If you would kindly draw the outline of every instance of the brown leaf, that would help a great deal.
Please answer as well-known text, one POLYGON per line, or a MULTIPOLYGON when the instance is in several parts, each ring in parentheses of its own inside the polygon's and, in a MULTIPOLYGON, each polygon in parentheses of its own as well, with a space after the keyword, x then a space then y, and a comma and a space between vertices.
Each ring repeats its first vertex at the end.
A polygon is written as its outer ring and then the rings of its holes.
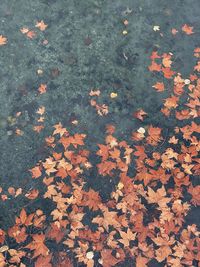
POLYGON ((28 244, 25 248, 27 248, 34 251, 33 257, 35 258, 36 257, 40 255, 45 256, 43 257, 47 257, 49 253, 49 250, 45 244, 44 245, 45 239, 45 235, 43 234, 33 234, 32 236, 33 240, 32 242, 28 244))

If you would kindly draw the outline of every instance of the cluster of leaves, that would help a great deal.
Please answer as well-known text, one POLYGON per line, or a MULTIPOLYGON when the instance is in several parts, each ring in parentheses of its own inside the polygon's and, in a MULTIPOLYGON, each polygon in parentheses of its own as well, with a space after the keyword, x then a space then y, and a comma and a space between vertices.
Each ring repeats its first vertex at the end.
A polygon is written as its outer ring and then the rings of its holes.
MULTIPOLYGON (((31 39, 35 38, 37 34, 36 34, 35 30, 31 29, 28 28, 28 27, 24 27, 20 29, 21 33, 25 35, 30 39, 31 39)), ((49 25, 45 24, 43 20, 39 21, 37 21, 35 25, 35 28, 37 28, 41 31, 45 31, 48 26, 49 25)))
POLYGON ((99 97, 101 93, 99 89, 95 90, 91 90, 89 94, 92 97, 90 101, 90 105, 96 109, 98 115, 100 116, 104 116, 108 114, 109 110, 108 111, 108 106, 105 104, 99 104, 96 102, 98 101, 93 98, 95 97, 99 97))
MULTIPOLYGON (((97 164, 93 165, 90 160, 94 155, 84 147, 85 134, 76 133, 71 135, 61 123, 55 125, 52 135, 46 138, 46 144, 50 147, 51 155, 30 170, 33 179, 41 181, 46 189, 35 188, 33 198, 44 198, 53 208, 48 218, 45 214, 45 210, 37 209, 29 214, 25 208, 22 209, 14 224, 7 232, 1 229, 0 241, 2 245, 0 249, 0 266, 11 265, 29 266, 30 261, 34 261, 36 266, 73 266, 73 256, 79 262, 88 266, 94 266, 95 262, 106 267, 113 266, 129 257, 138 266, 147 266, 153 258, 160 262, 165 262, 167 266, 193 266, 194 260, 200 261, 200 234, 195 224, 185 226, 185 217, 188 213, 192 205, 200 205, 200 186, 193 186, 192 177, 199 175, 199 157, 200 143, 198 139, 199 127, 194 121, 182 127, 175 127, 173 135, 164 138, 162 129, 149 125, 142 131, 133 132, 132 141, 118 140, 115 136, 115 127, 108 124, 104 144, 98 144, 96 155, 99 159, 97 164), (111 194, 109 199, 105 201, 98 192, 87 186, 86 180, 94 178, 89 176, 92 168, 100 175, 116 181, 116 187, 111 194), (184 193, 189 195, 188 201, 184 201, 184 193), (52 243, 56 244, 58 251, 54 252, 52 243)), ((197 89, 195 85, 191 89, 191 98, 197 89)))

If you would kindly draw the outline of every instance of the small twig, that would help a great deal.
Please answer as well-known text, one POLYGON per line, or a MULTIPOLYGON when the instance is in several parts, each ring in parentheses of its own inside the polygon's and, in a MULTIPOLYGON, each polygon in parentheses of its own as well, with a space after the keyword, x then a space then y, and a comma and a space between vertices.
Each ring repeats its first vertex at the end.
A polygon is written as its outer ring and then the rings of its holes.
POLYGON ((127 59, 128 61, 128 58, 124 52, 123 51, 123 55, 126 61, 127 59))

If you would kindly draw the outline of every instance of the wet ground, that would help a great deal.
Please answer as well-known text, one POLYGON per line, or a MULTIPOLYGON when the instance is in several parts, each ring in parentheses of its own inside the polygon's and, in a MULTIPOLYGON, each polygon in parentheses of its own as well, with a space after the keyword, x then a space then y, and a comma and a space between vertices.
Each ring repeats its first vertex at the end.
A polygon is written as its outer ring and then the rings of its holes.
MULTIPOLYGON (((174 69, 186 77, 191 73, 195 60, 193 56, 193 49, 200 44, 200 14, 200 0, 167 0, 122 0, 109 1, 99 0, 39 0, 1 0, 0 11, 0 34, 4 35, 9 39, 7 45, 0 47, 0 177, 1 187, 5 189, 11 186, 29 188, 32 182, 30 174, 27 170, 34 166, 40 159, 44 159, 49 154, 44 145, 44 138, 51 134, 53 125, 61 121, 69 131, 85 132, 88 137, 87 146, 94 150, 97 143, 103 142, 105 124, 110 123, 117 125, 117 137, 126 139, 136 129, 142 124, 134 119, 132 115, 137 109, 143 109, 149 114, 143 125, 152 124, 168 130, 176 126, 176 119, 167 119, 159 113, 165 93, 159 94, 151 89, 156 80, 155 76, 148 71, 149 57, 152 51, 159 49, 160 53, 169 52, 174 54, 174 69), (100 101, 109 107, 109 112, 107 116, 99 116, 90 104, 89 90, 99 88, 101 92, 100 101), (38 20, 44 20, 48 26, 45 31, 37 31, 36 37, 32 39, 25 37, 20 30, 24 27, 32 29, 38 20), (172 36, 171 28, 179 29, 186 23, 195 27, 195 36, 191 38, 185 35, 172 36), (36 112, 40 106, 46 106, 44 128, 39 134, 32 130, 37 123, 37 116, 36 112), (47 84, 47 92, 43 94, 38 93, 39 84, 47 84), (16 134, 16 128, 24 132, 22 136, 16 134), (109 94, 113 92, 117 93, 117 97, 112 99, 109 94), (78 125, 74 126, 71 122, 78 119, 78 125), (152 30, 155 25, 160 27, 159 31, 152 30), (122 22, 127 19, 129 23, 126 27, 122 22), (16 112, 21 112, 20 116, 16 119, 16 112)), ((191 222, 195 222, 199 219, 193 213, 191 222)), ((2 204, 5 214, 9 204, 2 204)), ((24 206, 18 203, 19 207, 24 206)))

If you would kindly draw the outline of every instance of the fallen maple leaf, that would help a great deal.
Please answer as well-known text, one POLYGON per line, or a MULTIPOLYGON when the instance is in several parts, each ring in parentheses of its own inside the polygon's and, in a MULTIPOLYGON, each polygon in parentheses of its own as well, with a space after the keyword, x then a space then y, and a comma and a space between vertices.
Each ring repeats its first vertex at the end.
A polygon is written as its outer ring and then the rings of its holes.
MULTIPOLYGON (((9 249, 8 252, 11 257, 9 260, 9 263, 13 263, 20 264, 20 267, 25 267, 25 265, 21 262, 21 258, 27 255, 26 254, 25 252, 18 249, 18 250, 13 249, 9 249)), ((0 265, 1 267, 1 263, 0 265)))
POLYGON ((158 59, 161 57, 159 56, 157 51, 153 51, 150 57, 151 60, 158 59))
POLYGON ((194 70, 198 70, 196 71, 200 72, 200 62, 199 60, 195 66, 194 65, 194 70))
POLYGON ((6 45, 7 43, 7 38, 2 35, 0 35, 0 46, 6 45))
POLYGON ((29 199, 34 199, 38 197, 39 193, 40 192, 36 189, 32 189, 32 190, 25 194, 25 196, 29 199))
POLYGON ((96 105, 96 108, 97 112, 100 116, 107 115, 109 111, 108 108, 108 106, 104 104, 100 105, 96 105))
POLYGON ((61 137, 65 134, 66 135, 68 135, 68 132, 65 127, 64 129, 62 125, 60 122, 52 127, 56 128, 55 129, 53 132, 53 135, 59 134, 61 137))
POLYGON ((6 259, 3 254, 4 253, 0 253, 0 266, 3 267, 7 265, 6 259))
POLYGON ((40 133, 43 128, 44 130, 44 126, 42 125, 37 125, 33 127, 33 130, 38 133, 40 133))
POLYGON ((192 196, 191 203, 196 206, 200 206, 200 185, 198 185, 195 187, 194 187, 191 185, 188 191, 192 196))
POLYGON ((172 136, 168 141, 168 143, 173 144, 177 144, 178 143, 178 139, 174 136, 172 136))
POLYGON ((162 67, 162 71, 163 73, 165 78, 170 79, 176 72, 171 70, 169 67, 162 67))
POLYGON ((136 257, 136 267, 147 267, 147 264, 149 260, 147 258, 143 257, 140 255, 136 257))
POLYGON ((33 234, 32 236, 33 240, 32 242, 28 244, 25 248, 27 248, 34 251, 33 258, 37 257, 37 256, 41 255, 45 257, 47 257, 49 253, 49 250, 45 244, 44 245, 45 239, 45 235, 43 234, 33 234))
POLYGON ((164 91, 164 83, 162 82, 158 82, 151 87, 155 88, 158 92, 160 92, 164 91))
POLYGON ((32 30, 31 30, 27 32, 26 35, 28 38, 33 39, 36 35, 36 33, 32 30))
POLYGON ((48 25, 44 23, 44 22, 42 19, 41 21, 37 21, 36 25, 34 26, 40 29, 42 31, 44 31, 47 27, 48 25))
POLYGON ((88 206, 91 210, 95 211, 99 209, 99 204, 101 204, 101 199, 98 192, 95 191, 91 189, 87 192, 84 192, 83 200, 83 204, 84 206, 88 206))
POLYGON ((171 248, 168 246, 164 246, 160 247, 160 248, 156 250, 156 257, 155 257, 158 262, 161 262, 169 256, 172 252, 171 248))
POLYGON ((5 239, 5 233, 1 228, 0 230, 0 244, 3 244, 5 239))
POLYGON ((134 117, 142 121, 144 120, 144 117, 142 117, 148 114, 142 109, 140 109, 138 110, 134 113, 133 112, 133 117, 134 117))
POLYGON ((149 71, 154 72, 152 71, 156 71, 160 72, 161 70, 161 64, 158 64, 154 61, 153 60, 150 66, 148 66, 149 71))
POLYGON ((117 221, 117 213, 113 211, 110 212, 108 209, 108 208, 103 207, 103 205, 100 205, 100 209, 104 208, 103 209, 103 217, 99 216, 95 217, 92 221, 94 223, 99 224, 99 225, 104 227, 107 230, 105 231, 109 231, 109 226, 112 226, 116 228, 120 228, 121 224, 117 221))
POLYGON ((164 67, 168 68, 166 67, 170 68, 172 63, 171 56, 172 55, 164 53, 162 57, 163 57, 162 62, 162 63, 164 66, 164 67))
POLYGON ((134 233, 128 228, 127 232, 119 231, 121 238, 122 239, 117 240, 125 246, 123 247, 129 247, 130 243, 130 241, 134 241, 137 233, 134 233))
POLYGON ((193 27, 186 24, 185 23, 182 27, 182 31, 188 35, 190 35, 194 33, 193 31, 193 27))
POLYGON ((21 227, 18 225, 14 225, 14 226, 8 229, 8 235, 16 240, 17 243, 20 243, 25 241, 28 235, 26 233, 26 227, 21 227))
POLYGON ((32 178, 39 178, 40 177, 42 173, 39 166, 37 166, 29 170, 32 174, 32 178))
POLYGON ((20 220, 22 224, 24 224, 27 218, 27 215, 25 209, 22 209, 20 213, 20 220))
POLYGON ((99 91, 101 90, 91 90, 89 94, 91 96, 99 96, 101 92, 99 91))
POLYGON ((110 249, 103 249, 101 252, 102 262, 102 266, 107 267, 112 267, 114 266, 122 260, 119 258, 114 257, 112 254, 112 250, 110 249))
POLYGON ((178 33, 178 30, 174 28, 172 28, 171 31, 172 34, 175 35, 178 33))
POLYGON ((156 191, 155 192, 152 188, 148 187, 148 202, 151 203, 156 203, 161 206, 163 205, 167 205, 165 204, 168 203, 171 199, 166 197, 166 191, 163 185, 161 188, 160 188, 156 191))
POLYGON ((179 101, 179 97, 177 97, 173 95, 170 97, 165 99, 164 106, 169 109, 176 108, 178 106, 177 102, 179 101))
POLYGON ((45 256, 39 256, 36 261, 34 266, 37 267, 52 267, 52 264, 50 263, 52 255, 50 253, 49 255, 44 257, 45 256))
POLYGON ((39 93, 42 94, 46 93, 47 87, 47 85, 45 84, 41 84, 38 89, 39 93))
POLYGON ((13 187, 9 187, 8 189, 8 193, 13 196, 15 195, 15 188, 13 187))
POLYGON ((158 127, 153 127, 151 124, 148 129, 148 137, 146 139, 147 143, 152 145, 154 146, 158 144, 158 142, 159 142, 163 139, 161 135, 161 131, 162 129, 158 127))

